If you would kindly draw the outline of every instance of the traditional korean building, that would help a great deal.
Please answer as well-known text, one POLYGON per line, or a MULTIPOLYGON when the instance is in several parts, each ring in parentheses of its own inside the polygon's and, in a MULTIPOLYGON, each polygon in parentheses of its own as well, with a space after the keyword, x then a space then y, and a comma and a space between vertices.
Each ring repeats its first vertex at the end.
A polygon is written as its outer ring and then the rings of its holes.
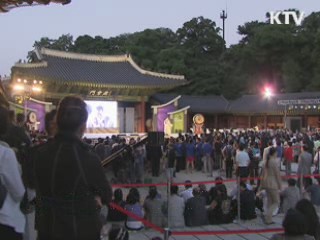
POLYGON ((83 54, 59 51, 42 48, 34 50, 35 56, 33 63, 17 63, 12 68, 12 80, 11 85, 19 83, 41 84, 44 90, 42 94, 38 94, 37 98, 43 101, 50 102, 56 105, 61 98, 67 95, 74 94, 81 95, 85 100, 118 101, 119 132, 145 132, 146 114, 146 106, 150 96, 156 93, 186 84, 185 76, 159 73, 145 70, 139 67, 133 60, 130 55, 125 55, 111 56, 83 54), (128 126, 132 126, 129 130, 128 126))
MULTIPOLYGON (((293 130, 312 129, 320 129, 320 92, 303 92, 297 93, 275 94, 267 98, 261 95, 244 95, 236 100, 230 101, 226 100, 223 96, 181 96, 178 101, 178 109, 188 107, 187 126, 191 127, 194 115, 201 114, 205 117, 205 128, 221 129, 240 128, 244 129, 251 128, 268 129, 288 128, 293 130)), ((152 104, 163 104, 173 99, 177 95, 167 94, 156 94, 152 96, 152 104)))

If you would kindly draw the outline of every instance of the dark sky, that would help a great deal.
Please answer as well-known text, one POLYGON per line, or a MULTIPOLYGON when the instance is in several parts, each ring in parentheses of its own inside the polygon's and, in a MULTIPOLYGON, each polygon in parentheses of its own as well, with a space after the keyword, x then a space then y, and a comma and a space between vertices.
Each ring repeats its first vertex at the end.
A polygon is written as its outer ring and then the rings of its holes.
POLYGON ((220 14, 222 10, 227 8, 228 16, 226 23, 226 37, 227 45, 234 44, 239 41, 240 37, 237 33, 237 26, 247 22, 256 20, 265 21, 265 12, 295 8, 305 12, 308 16, 311 12, 320 11, 320 0, 157 0, 72 0, 71 4, 63 6, 55 4, 48 6, 41 6, 17 8, 12 10, 8 13, 0 14, 1 39, 0 50, 0 75, 10 74, 10 69, 17 60, 26 58, 28 51, 32 50, 33 43, 42 37, 57 38, 63 34, 69 33, 74 36, 74 39, 80 35, 87 34, 93 36, 99 35, 106 38, 118 35, 124 33, 131 33, 149 28, 166 27, 175 30, 194 17, 203 16, 216 22, 218 26, 222 27, 222 22, 220 18, 220 14))

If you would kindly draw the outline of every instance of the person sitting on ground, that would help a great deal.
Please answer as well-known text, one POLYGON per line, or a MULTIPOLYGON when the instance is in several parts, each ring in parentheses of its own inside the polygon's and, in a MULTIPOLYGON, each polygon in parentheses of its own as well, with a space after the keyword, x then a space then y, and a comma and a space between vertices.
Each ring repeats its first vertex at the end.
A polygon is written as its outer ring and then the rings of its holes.
POLYGON ((165 219, 162 213, 162 209, 163 201, 162 199, 157 197, 157 195, 158 193, 156 188, 154 187, 149 189, 149 197, 145 200, 143 205, 145 212, 145 218, 150 222, 157 226, 161 227, 165 226, 165 219))
POLYGON ((224 183, 223 182, 223 178, 221 177, 216 177, 215 180, 215 186, 211 187, 209 191, 209 205, 217 196, 217 188, 219 185, 223 185, 222 186, 225 190, 226 192, 227 190, 227 189, 224 183))
POLYGON ((156 198, 158 199, 162 199, 161 192, 160 194, 157 190, 157 187, 155 186, 150 186, 149 189, 148 195, 146 196, 145 201, 148 199, 150 199, 150 193, 154 191, 156 192, 156 198))
POLYGON ((199 184, 198 186, 200 189, 201 196, 205 198, 206 200, 206 205, 209 205, 210 203, 209 197, 209 193, 206 188, 206 185, 204 184, 199 184))
POLYGON ((281 192, 280 195, 280 196, 282 199, 281 209, 283 213, 286 213, 288 209, 293 208, 295 207, 300 198, 300 192, 297 186, 296 185, 296 180, 291 178, 289 179, 288 180, 288 187, 281 192))
POLYGON ((208 219, 210 224, 216 224, 229 223, 233 220, 231 212, 231 199, 228 197, 226 189, 221 185, 217 185, 216 187, 217 195, 213 201, 211 203, 208 210, 208 219))
POLYGON ((185 208, 184 216, 185 218, 185 222, 187 226, 199 226, 206 225, 208 224, 207 211, 205 206, 206 204, 206 200, 202 197, 200 193, 200 189, 196 186, 193 190, 193 197, 187 200, 185 208))
POLYGON ((187 200, 193 197, 193 193, 191 181, 190 180, 186 180, 185 183, 185 190, 183 190, 180 194, 180 196, 185 200, 183 201, 187 202, 187 200))
POLYGON ((129 240, 129 235, 128 231, 124 228, 120 227, 115 227, 111 229, 109 233, 109 238, 107 239, 112 240, 129 240))
POLYGON ((320 179, 318 177, 317 180, 318 184, 314 184, 312 180, 312 178, 305 178, 304 180, 305 186, 305 190, 308 195, 308 196, 310 200, 314 206, 317 212, 318 213, 319 213, 320 207, 320 187, 319 183, 320 179))
POLYGON ((316 240, 320 240, 320 225, 318 216, 315 209, 313 205, 310 200, 305 199, 301 199, 297 204, 295 208, 297 210, 301 212, 304 216, 307 222, 307 229, 306 234, 313 236, 315 239, 316 240))
POLYGON ((171 228, 180 227, 184 227, 185 225, 184 217, 185 203, 183 198, 178 195, 178 186, 174 185, 171 185, 170 190, 171 195, 169 197, 169 202, 164 202, 162 209, 164 215, 166 215, 168 220, 168 226, 171 228))
POLYGON ((283 221, 282 225, 284 229, 285 232, 281 234, 276 234, 272 236, 271 240, 312 240, 316 239, 312 236, 308 235, 306 235, 307 231, 307 222, 304 215, 300 212, 297 210, 290 208, 287 212, 283 221))
POLYGON ((240 185, 240 218, 243 220, 249 220, 254 219, 258 216, 256 216, 255 207, 255 193, 253 190, 249 190, 244 182, 241 182, 240 185))
MULTIPOLYGON (((108 215, 107 220, 110 221, 115 221, 115 222, 119 221, 123 221, 126 219, 126 215, 116 209, 109 204, 108 207, 108 215)), ((111 203, 115 204, 121 207, 122 208, 124 208, 126 203, 125 202, 123 199, 123 193, 121 189, 119 188, 114 191, 114 197, 111 203)))
MULTIPOLYGON (((143 208, 140 203, 140 194, 137 188, 131 188, 127 197, 126 201, 125 210, 126 210, 132 214, 140 218, 143 218, 144 215, 143 208)), ((141 230, 143 227, 143 223, 137 219, 132 216, 127 216, 127 218, 125 224, 126 228, 130 230, 141 230)))

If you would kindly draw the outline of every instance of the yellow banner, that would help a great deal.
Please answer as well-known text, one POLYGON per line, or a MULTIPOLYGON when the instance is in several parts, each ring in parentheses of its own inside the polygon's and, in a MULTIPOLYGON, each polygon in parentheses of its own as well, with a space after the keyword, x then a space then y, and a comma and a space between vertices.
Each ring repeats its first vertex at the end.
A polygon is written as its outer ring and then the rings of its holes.
POLYGON ((182 112, 178 112, 173 114, 172 117, 173 115, 173 131, 171 132, 175 133, 179 133, 181 132, 181 133, 185 132, 185 115, 183 110, 182 112))

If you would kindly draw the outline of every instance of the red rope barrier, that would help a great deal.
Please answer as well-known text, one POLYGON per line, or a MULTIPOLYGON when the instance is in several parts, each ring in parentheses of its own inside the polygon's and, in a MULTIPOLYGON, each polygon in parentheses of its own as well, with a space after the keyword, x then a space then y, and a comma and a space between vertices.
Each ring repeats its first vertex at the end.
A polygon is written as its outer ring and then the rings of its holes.
POLYGON ((273 233, 281 233, 285 231, 281 228, 274 228, 272 229, 263 229, 237 230, 233 230, 213 231, 175 231, 171 232, 171 235, 180 236, 200 235, 230 235, 249 234, 254 234, 273 233))
POLYGON ((114 203, 110 203, 110 206, 114 208, 120 212, 123 213, 132 218, 143 223, 146 226, 152 228, 152 229, 161 233, 164 233, 165 231, 164 229, 150 222, 145 219, 138 216, 137 215, 130 212, 124 209, 118 205, 114 203))

